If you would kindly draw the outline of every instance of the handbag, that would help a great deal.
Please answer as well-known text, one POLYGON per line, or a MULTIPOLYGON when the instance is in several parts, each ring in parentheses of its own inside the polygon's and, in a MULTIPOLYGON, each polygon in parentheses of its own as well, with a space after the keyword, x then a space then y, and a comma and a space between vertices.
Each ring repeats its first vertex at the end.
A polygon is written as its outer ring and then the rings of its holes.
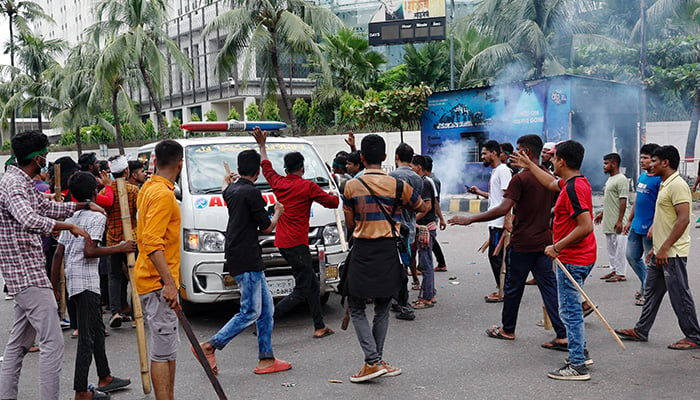
POLYGON ((396 229, 395 222, 391 216, 395 213, 403 191, 403 181, 396 179, 396 186, 395 203, 390 216, 385 209, 381 201, 362 178, 357 178, 365 187, 373 198, 375 202, 379 205, 385 218, 391 227, 392 237, 394 238, 400 262, 405 266, 409 266, 411 262, 410 249, 407 243, 397 231, 396 229))

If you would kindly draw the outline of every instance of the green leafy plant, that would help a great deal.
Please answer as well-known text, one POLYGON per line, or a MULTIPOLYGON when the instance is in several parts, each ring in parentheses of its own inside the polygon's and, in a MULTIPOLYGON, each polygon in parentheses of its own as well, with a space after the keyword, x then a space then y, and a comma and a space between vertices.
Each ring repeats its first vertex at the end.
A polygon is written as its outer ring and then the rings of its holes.
POLYGON ((218 115, 216 111, 212 109, 205 113, 205 121, 211 122, 218 121, 218 115))
POLYGON ((251 103, 246 109, 245 113, 247 118, 247 120, 255 121, 260 120, 262 115, 258 106, 256 103, 251 103))
POLYGON ((231 108, 228 114, 227 119, 228 120, 240 120, 241 118, 240 114, 238 112, 235 108, 231 108))
MULTIPOLYGON (((171 138, 179 138, 183 137, 183 132, 181 128, 181 121, 176 116, 171 122, 171 123, 168 128, 168 137, 171 138)), ((194 117, 197 114, 193 114, 194 117)))
POLYGON ((262 113, 262 119, 272 121, 279 121, 280 119, 279 111, 280 111, 275 98, 270 98, 263 102, 262 113))
POLYGON ((300 128, 305 128, 308 126, 310 110, 309 105, 306 100, 301 98, 297 98, 294 103, 292 109, 297 119, 297 122, 300 128))
POLYGON ((197 122, 201 121, 201 117, 198 114, 194 113, 191 116, 191 121, 196 122, 197 122))

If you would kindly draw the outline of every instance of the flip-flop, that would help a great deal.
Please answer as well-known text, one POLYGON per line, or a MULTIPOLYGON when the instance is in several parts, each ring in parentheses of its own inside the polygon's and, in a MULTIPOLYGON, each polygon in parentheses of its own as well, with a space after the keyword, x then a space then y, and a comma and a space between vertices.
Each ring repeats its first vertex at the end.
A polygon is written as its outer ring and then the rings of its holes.
POLYGON ((321 335, 318 335, 314 334, 313 337, 314 339, 318 339, 326 337, 331 335, 335 332, 331 329, 327 327, 326 327, 324 331, 321 335))
POLYGON ((107 393, 129 386, 131 382, 129 378, 123 379, 114 376, 112 382, 106 385, 98 387, 97 390, 107 393))
POLYGON ((696 349, 700 348, 700 344, 693 342, 686 338, 685 338, 667 346, 669 349, 680 350, 689 350, 696 349))
POLYGON ((636 330, 633 328, 631 329, 617 329, 616 328, 615 333, 620 336, 620 338, 624 340, 633 341, 646 342, 647 340, 639 335, 636 330))
POLYGON ((272 366, 265 368, 260 368, 256 367, 253 372, 256 374, 266 374, 284 371, 288 370, 292 368, 292 364, 286 361, 277 359, 275 358, 272 366))
MULTIPOLYGON (((215 353, 213 352, 210 354, 206 354, 202 348, 202 352, 203 352, 210 367, 215 375, 219 374, 218 373, 218 369, 217 362, 215 357, 215 353)), ((198 359, 197 354, 192 346, 191 347, 192 352, 196 359, 198 359)))
POLYGON ((547 349, 561 351, 568 352, 568 345, 563 344, 559 343, 554 339, 552 341, 542 344, 541 347, 547 349))
POLYGON ((424 300, 420 299, 412 303, 412 305, 411 305, 413 309, 425 309, 435 307, 433 306, 435 305, 428 300, 424 300))
POLYGON ((511 341, 515 339, 514 337, 508 337, 504 335, 503 334, 500 327, 496 326, 493 327, 486 330, 486 334, 490 337, 498 339, 506 340, 510 340, 511 341))

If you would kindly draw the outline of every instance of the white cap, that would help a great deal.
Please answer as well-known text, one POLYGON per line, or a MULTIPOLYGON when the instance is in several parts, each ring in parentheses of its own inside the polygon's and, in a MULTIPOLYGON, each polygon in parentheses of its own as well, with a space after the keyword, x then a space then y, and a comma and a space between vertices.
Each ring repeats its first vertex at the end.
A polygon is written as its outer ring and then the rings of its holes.
POLYGON ((546 142, 543 147, 543 149, 547 149, 549 150, 553 149, 556 145, 556 143, 552 142, 546 142))
POLYGON ((122 172, 128 168, 128 162, 126 157, 124 156, 120 156, 109 162, 108 163, 110 170, 110 172, 114 174, 118 174, 122 172))

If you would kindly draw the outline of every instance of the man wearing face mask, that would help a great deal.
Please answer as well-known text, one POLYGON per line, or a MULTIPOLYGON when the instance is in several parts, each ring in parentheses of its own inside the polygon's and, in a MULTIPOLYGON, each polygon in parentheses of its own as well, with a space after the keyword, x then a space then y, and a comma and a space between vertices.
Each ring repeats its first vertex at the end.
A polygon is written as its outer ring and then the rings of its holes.
POLYGON ((88 241, 92 241, 87 232, 75 225, 55 220, 69 218, 77 209, 90 209, 104 214, 104 209, 91 202, 53 202, 46 199, 34 189, 32 178, 46 165, 48 138, 37 130, 21 133, 12 138, 12 147, 18 166, 10 165, 0 181, 0 270, 7 284, 9 294, 14 296, 14 321, 9 340, 5 349, 0 377, 0 399, 18 399, 18 382, 23 358, 37 334, 40 339, 39 383, 41 399, 58 399, 60 374, 62 366, 64 345, 59 323, 56 303, 49 278, 45 270, 45 258, 40 237, 54 231, 68 230, 75 236, 81 235, 88 241))

